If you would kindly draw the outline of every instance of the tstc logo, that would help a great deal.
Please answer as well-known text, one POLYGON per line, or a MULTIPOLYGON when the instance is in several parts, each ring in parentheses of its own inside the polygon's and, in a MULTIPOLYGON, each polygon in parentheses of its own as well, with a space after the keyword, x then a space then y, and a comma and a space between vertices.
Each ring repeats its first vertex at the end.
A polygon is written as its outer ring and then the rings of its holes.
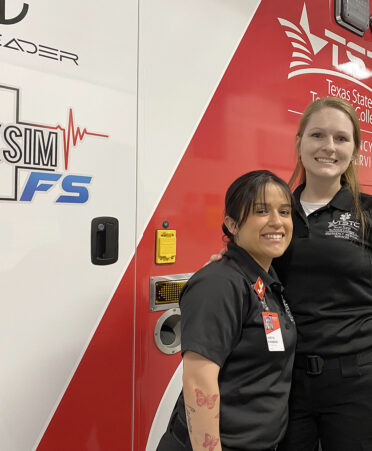
POLYGON ((371 71, 367 69, 365 62, 362 58, 372 58, 372 53, 355 42, 348 41, 343 37, 327 29, 324 29, 324 36, 330 40, 326 40, 311 33, 310 30, 306 4, 304 4, 299 24, 295 24, 283 18, 278 18, 281 25, 286 29, 285 33, 290 40, 293 48, 292 58, 288 78, 311 73, 320 73, 338 76, 354 82, 372 91, 370 87, 360 81, 371 76, 371 71), (330 42, 332 46, 332 65, 337 71, 325 68, 307 67, 312 65, 314 57, 330 42), (340 64, 340 55, 343 51, 347 58, 346 62, 340 64))
POLYGON ((81 204, 87 202, 89 195, 88 186, 92 180, 91 176, 71 174, 65 174, 69 167, 70 151, 74 147, 87 136, 91 136, 108 139, 108 135, 101 134, 89 131, 85 128, 75 127, 72 109, 70 109, 67 128, 60 125, 53 126, 36 124, 21 121, 19 107, 19 89, 6 86, 0 86, 0 102, 2 109, 0 116, 0 201, 12 201, 31 202, 43 192, 59 187, 59 194, 55 194, 54 199, 56 203, 81 204), (60 150, 59 141, 63 141, 63 154, 60 150), (63 169, 59 168, 62 160, 63 169))
POLYGON ((28 4, 24 3, 21 11, 17 16, 10 18, 6 19, 5 8, 5 0, 0 0, 0 24, 8 25, 17 23, 24 19, 27 13, 29 8, 28 4))

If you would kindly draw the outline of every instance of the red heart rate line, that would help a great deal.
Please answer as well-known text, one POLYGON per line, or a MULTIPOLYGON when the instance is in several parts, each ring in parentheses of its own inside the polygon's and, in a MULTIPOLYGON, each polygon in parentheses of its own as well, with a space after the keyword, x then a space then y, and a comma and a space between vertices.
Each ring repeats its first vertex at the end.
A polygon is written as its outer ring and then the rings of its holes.
POLYGON ((79 139, 80 142, 84 139, 85 135, 107 138, 109 137, 109 135, 96 133, 92 132, 88 132, 85 127, 82 131, 79 126, 75 128, 74 119, 72 109, 69 109, 69 118, 67 127, 63 127, 59 125, 55 126, 56 127, 50 126, 42 125, 39 127, 55 130, 59 130, 63 133, 64 152, 65 168, 67 171, 68 167, 70 150, 71 145, 75 148, 79 139))

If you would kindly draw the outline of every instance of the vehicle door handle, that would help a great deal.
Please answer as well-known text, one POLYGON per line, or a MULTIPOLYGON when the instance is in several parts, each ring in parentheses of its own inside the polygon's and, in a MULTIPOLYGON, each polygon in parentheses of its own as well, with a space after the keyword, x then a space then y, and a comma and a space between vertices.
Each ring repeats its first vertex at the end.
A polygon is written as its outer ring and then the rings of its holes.
POLYGON ((118 259, 118 246, 119 224, 117 219, 113 217, 97 217, 92 220, 91 225, 91 260, 94 265, 107 265, 115 263, 118 259))

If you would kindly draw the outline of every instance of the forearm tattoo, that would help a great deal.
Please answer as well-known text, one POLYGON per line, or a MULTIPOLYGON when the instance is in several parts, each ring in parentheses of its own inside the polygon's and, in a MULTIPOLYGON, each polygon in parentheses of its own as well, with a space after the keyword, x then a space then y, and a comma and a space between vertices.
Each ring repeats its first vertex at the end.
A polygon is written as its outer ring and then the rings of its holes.
POLYGON ((186 415, 187 424, 190 436, 192 433, 192 427, 191 416, 191 412, 194 413, 195 413, 195 409, 188 405, 185 405, 185 409, 186 415))
POLYGON ((201 390, 197 389, 195 389, 196 398, 196 402, 199 407, 201 407, 204 405, 206 405, 208 409, 213 409, 215 405, 216 401, 218 397, 218 394, 208 395, 210 394, 205 395, 201 390))
POLYGON ((216 437, 209 435, 211 434, 205 433, 205 437, 203 445, 204 448, 208 448, 208 451, 213 451, 214 449, 217 445, 219 441, 219 439, 220 438, 216 437))

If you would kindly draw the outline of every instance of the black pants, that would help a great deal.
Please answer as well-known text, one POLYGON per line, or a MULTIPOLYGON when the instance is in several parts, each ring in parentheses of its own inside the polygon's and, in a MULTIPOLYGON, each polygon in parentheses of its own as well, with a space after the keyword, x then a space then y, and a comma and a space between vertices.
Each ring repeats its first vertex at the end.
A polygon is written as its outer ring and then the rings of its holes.
MULTIPOLYGON (((181 444, 168 430, 163 436, 158 446, 157 451, 192 451, 192 447, 190 442, 188 439, 188 442, 184 444, 181 444)), ((222 450, 224 451, 227 449, 224 447, 222 447, 222 450)), ((272 449, 268 450, 265 451, 275 451, 272 449)), ((244 450, 247 451, 251 451, 249 450, 244 450)), ((235 450, 230 450, 233 451, 235 450)))
POLYGON ((321 442, 322 451, 372 451, 372 362, 358 363, 356 358, 340 358, 338 365, 326 365, 322 373, 318 375, 309 375, 305 369, 295 368, 289 406, 289 425, 283 441, 279 444, 278 451, 314 451, 318 449, 318 442, 321 442))
POLYGON ((157 448, 157 451, 192 451, 192 447, 189 439, 184 444, 179 441, 168 429, 165 434, 163 436, 157 448))
MULTIPOLYGON (((161 439, 157 448, 157 451, 193 451, 187 430, 186 426, 183 425, 178 421, 177 414, 173 412, 166 432, 161 439)), ((222 446, 222 451, 237 451, 227 447, 222 446)), ((268 450, 262 450, 265 451, 275 451, 275 449, 270 449, 268 450)), ((243 450, 246 451, 257 451, 255 450, 243 450)))
POLYGON ((161 439, 157 448, 157 451, 193 451, 188 432, 187 425, 183 424, 179 419, 177 411, 177 408, 175 408, 172 413, 167 429, 165 433, 161 439))

